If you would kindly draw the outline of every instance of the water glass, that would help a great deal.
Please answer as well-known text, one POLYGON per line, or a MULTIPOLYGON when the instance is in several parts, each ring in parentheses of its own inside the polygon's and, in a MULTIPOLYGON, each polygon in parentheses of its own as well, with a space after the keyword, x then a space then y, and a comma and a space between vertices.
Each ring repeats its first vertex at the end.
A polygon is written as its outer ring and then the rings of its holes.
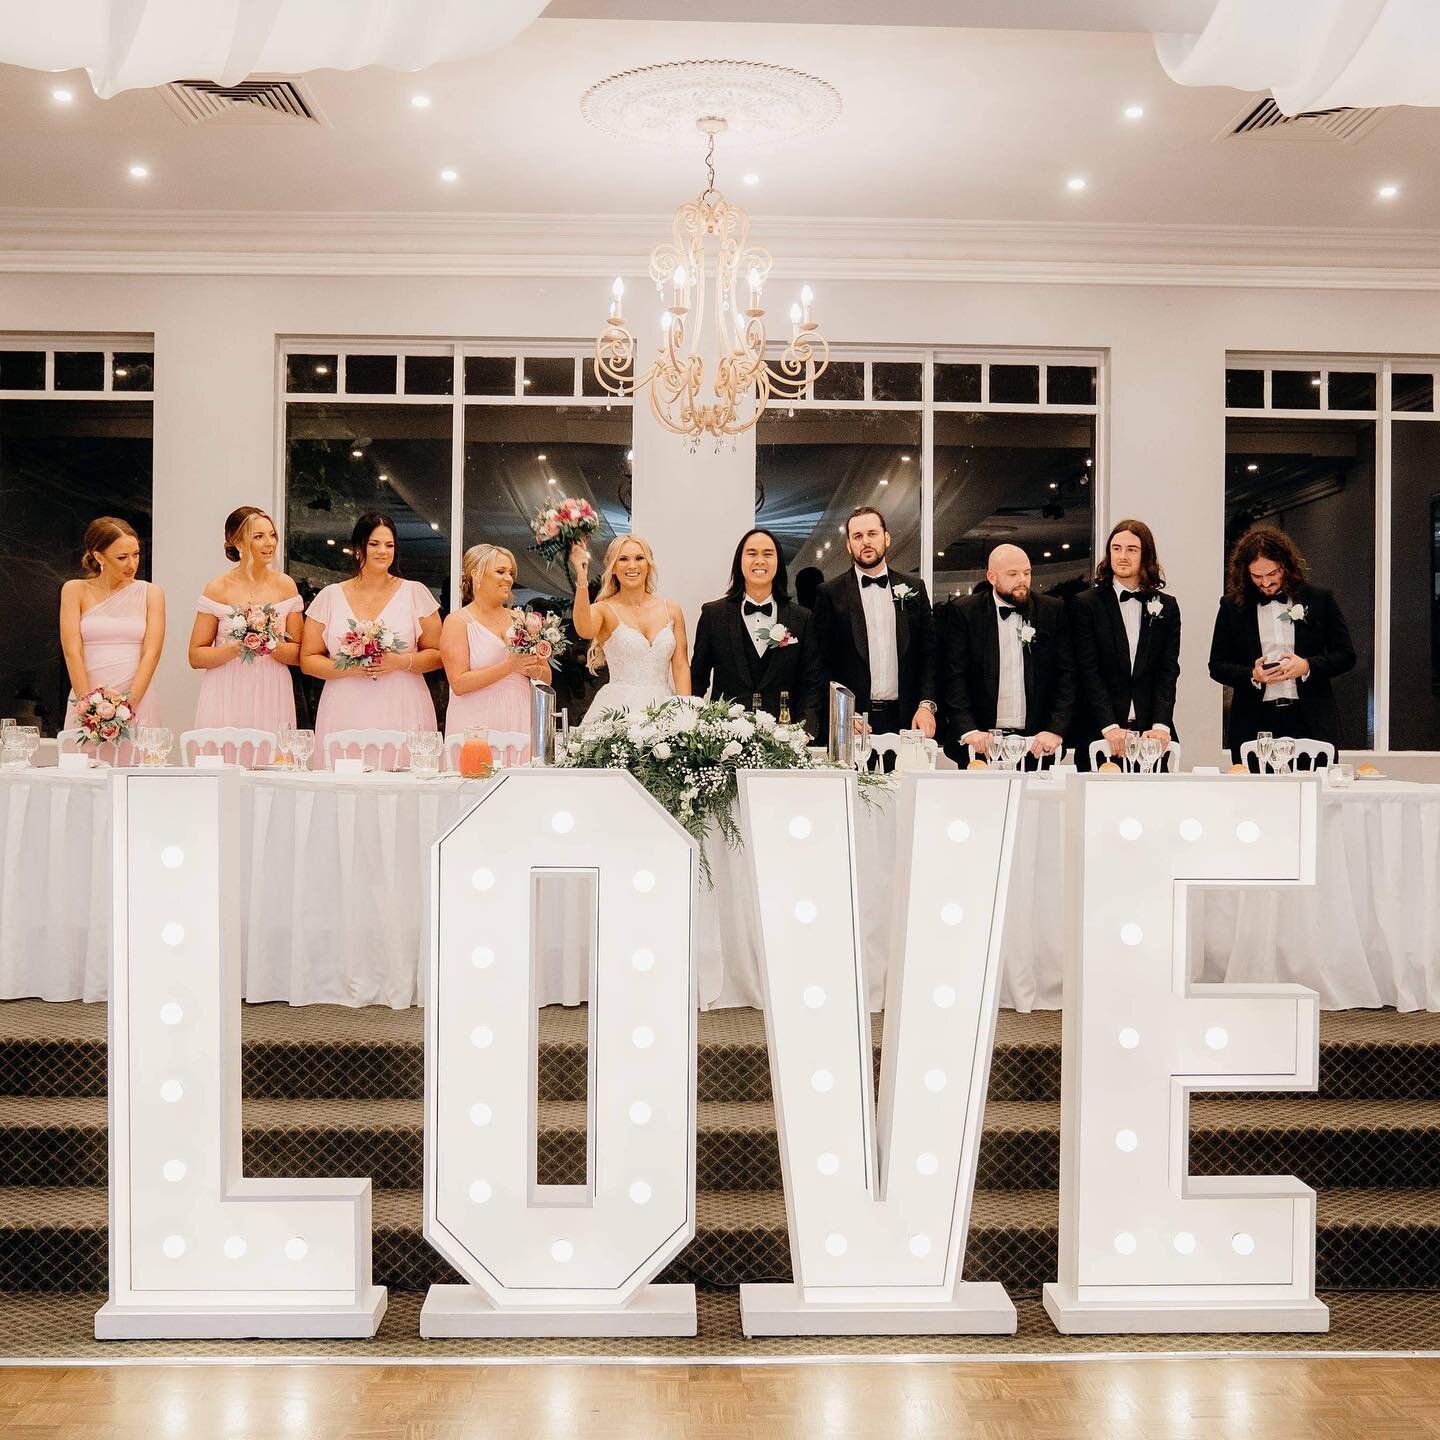
POLYGON ((417 778, 428 779, 438 774, 441 754, 444 742, 443 734, 438 731, 412 731, 407 734, 407 743, 410 754, 410 770, 417 778))
POLYGON ((8 771, 22 770, 28 766, 35 751, 38 747, 40 738, 38 726, 21 726, 11 720, 0 731, 0 768, 8 771))
POLYGON ((1354 766, 1349 763, 1336 763, 1326 767, 1328 782, 1334 788, 1349 789, 1354 783, 1354 766))
POLYGON ((1272 742, 1272 758, 1276 774, 1290 774, 1290 763, 1295 753, 1295 742, 1293 738, 1285 737, 1277 737, 1272 742))
POLYGON ((294 758, 296 771, 303 773, 308 771, 308 762, 315 749, 315 734, 313 730, 296 728, 290 738, 290 751, 294 758))
POLYGON ((1273 754, 1274 738, 1272 732, 1264 731, 1258 731, 1255 740, 1255 754, 1261 768, 1262 773, 1270 767, 1273 754))
POLYGON ((1028 749, 1026 737, 1016 734, 1009 734, 1004 737, 1003 744, 1003 751, 1005 766, 1008 770, 1015 770, 1019 768, 1028 749))
POLYGON ((293 723, 285 722, 277 730, 276 746, 272 760, 274 767, 287 769, 292 767, 292 742, 297 728, 293 723))
POLYGON ((993 729, 989 734, 989 748, 986 757, 990 764, 998 767, 1004 765, 1004 749, 1005 733, 999 729, 993 729))
POLYGON ((1140 738, 1140 756, 1144 773, 1153 773, 1157 763, 1164 752, 1164 744, 1158 737, 1145 735, 1140 738))
POLYGON ((173 734, 167 726, 143 726, 138 728, 137 739, 141 752, 143 766, 162 766, 167 763, 173 742, 173 734))
POLYGON ((1141 737, 1136 731, 1126 731, 1124 758, 1126 771, 1133 771, 1138 768, 1141 757, 1141 737))

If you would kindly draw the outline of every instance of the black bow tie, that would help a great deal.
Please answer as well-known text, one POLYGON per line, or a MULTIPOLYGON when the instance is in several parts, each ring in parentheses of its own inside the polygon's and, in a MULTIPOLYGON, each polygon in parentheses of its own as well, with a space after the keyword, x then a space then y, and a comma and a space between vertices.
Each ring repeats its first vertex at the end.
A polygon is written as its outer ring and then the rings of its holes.
POLYGON ((743 605, 743 614, 748 617, 753 614, 762 614, 769 615, 773 613, 773 606, 772 602, 757 603, 746 600, 743 605))
POLYGON ((1277 604, 1288 607, 1290 603, 1289 597, 1284 594, 1277 594, 1267 598, 1263 603, 1272 604, 1277 604))
POLYGON ((888 572, 880 575, 861 575, 861 582, 862 587, 866 587, 874 585, 885 587, 890 586, 890 579, 888 572))
POLYGON ((1006 620, 1015 614, 1020 613, 1018 607, 1001 605, 997 607, 999 616, 1002 621, 1006 620))
POLYGON ((1121 603, 1132 600, 1138 602, 1142 599, 1140 592, 1129 590, 1122 590, 1119 594, 1118 598, 1121 603))

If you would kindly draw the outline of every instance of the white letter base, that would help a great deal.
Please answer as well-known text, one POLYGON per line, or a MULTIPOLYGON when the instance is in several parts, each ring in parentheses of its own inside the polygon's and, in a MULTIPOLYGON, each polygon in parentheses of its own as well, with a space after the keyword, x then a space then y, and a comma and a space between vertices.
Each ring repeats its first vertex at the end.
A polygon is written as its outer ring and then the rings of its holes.
POLYGON ((672 1336, 691 1337, 697 1334, 695 1287, 690 1284, 651 1284, 643 1287, 629 1304, 613 1308, 501 1308, 491 1304, 478 1287, 466 1284, 432 1284, 421 1312, 420 1333, 425 1338, 502 1337, 506 1338, 672 1336))

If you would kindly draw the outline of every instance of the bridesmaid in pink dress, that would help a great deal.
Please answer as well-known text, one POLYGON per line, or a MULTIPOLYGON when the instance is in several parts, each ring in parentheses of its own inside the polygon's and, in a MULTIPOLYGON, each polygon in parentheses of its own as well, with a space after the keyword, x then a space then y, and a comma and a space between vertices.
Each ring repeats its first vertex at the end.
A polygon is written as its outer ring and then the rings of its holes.
MULTIPOLYGON (((351 580, 326 586, 313 601, 306 615, 301 646, 301 669, 326 681, 316 716, 316 755, 323 758, 328 734, 347 729, 437 730, 434 704, 422 676, 441 667, 439 605, 426 586, 396 575, 397 547, 395 523, 386 515, 371 512, 357 520, 350 547, 357 571, 351 580), (352 621, 367 622, 382 618, 406 645, 402 652, 386 654, 372 666, 338 669, 333 660, 352 621)), ((396 764, 408 764, 408 752, 400 756, 396 764)))
MULTIPOLYGON (((450 687, 450 699, 446 719, 447 740, 474 726, 493 731, 529 733, 532 680, 550 681, 550 665, 544 660, 512 654, 503 639, 514 617, 510 601, 517 574, 516 558, 508 549, 481 543, 468 549, 463 557, 461 591, 463 607, 448 616, 442 628, 440 646, 450 687)), ((518 761, 528 760, 528 746, 518 761)))
POLYGON ((188 652, 191 667, 204 672, 195 717, 195 728, 231 726, 277 733, 283 725, 295 725, 296 713, 289 667, 299 662, 303 604, 291 577, 271 570, 279 539, 272 519, 257 507, 241 506, 225 520, 225 554, 236 565, 211 581, 199 599, 188 652), (219 624, 236 608, 251 605, 272 605, 285 638, 272 654, 245 662, 239 642, 222 638, 219 624))
MULTIPOLYGON (((95 519, 86 531, 82 564, 88 578, 68 581, 62 588, 60 614, 61 644, 72 688, 65 721, 67 731, 75 726, 75 698, 105 686, 128 696, 135 711, 134 726, 159 724, 158 700, 150 688, 163 646, 165 630, 164 595, 158 586, 136 579, 141 549, 137 533, 125 520, 106 516, 95 519)), ((133 743, 100 747, 101 756, 122 765, 134 764, 139 755, 133 743)))

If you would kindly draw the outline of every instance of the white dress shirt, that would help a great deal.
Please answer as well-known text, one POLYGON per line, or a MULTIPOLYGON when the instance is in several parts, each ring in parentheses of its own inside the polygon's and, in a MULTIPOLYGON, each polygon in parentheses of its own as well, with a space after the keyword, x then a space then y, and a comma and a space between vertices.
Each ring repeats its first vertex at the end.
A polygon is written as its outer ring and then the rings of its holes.
POLYGON ((1023 618, 1019 610, 1013 608, 1009 617, 1000 617, 1000 606, 1005 603, 992 593, 996 611, 999 649, 999 672, 995 728, 1024 732, 1026 724, 1026 703, 1023 650, 1020 634, 1023 618))
MULTIPOLYGON (((864 585, 865 572, 856 567, 855 572, 859 584, 868 640, 871 700, 898 701, 898 659, 895 605, 890 586, 864 585)), ((877 576, 888 576, 888 568, 883 566, 876 572, 877 576)))
POLYGON ((772 594, 767 596, 764 601, 753 601, 747 592, 742 599, 742 616, 758 655, 763 657, 768 647, 768 632, 771 626, 778 622, 778 610, 772 594), (744 613, 745 604, 769 605, 769 612, 744 613))
MULTIPOLYGON (((1293 654, 1295 641, 1294 623, 1288 612, 1289 606, 1276 599, 1256 606, 1262 657, 1268 658, 1279 653, 1293 654)), ((1298 700, 1298 686, 1294 680, 1267 683, 1263 688, 1265 701, 1298 700)))

